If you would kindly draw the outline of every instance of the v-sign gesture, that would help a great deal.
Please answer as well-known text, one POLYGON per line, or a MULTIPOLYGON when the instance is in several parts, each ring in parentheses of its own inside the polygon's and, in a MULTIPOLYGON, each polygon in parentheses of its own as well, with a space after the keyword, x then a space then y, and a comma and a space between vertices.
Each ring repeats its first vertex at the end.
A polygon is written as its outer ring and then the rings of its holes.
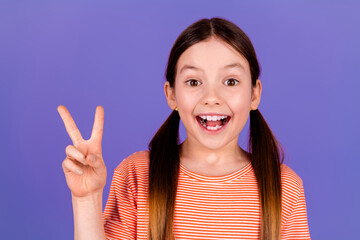
POLYGON ((103 107, 99 106, 96 109, 95 118, 91 136, 87 141, 83 139, 79 130, 69 112, 65 106, 60 105, 57 109, 64 123, 66 129, 74 145, 68 145, 65 151, 67 156, 62 164, 67 183, 74 197, 85 197, 97 192, 102 192, 106 182, 107 171, 102 155, 102 149, 101 144, 103 132, 104 118, 104 111, 103 107))

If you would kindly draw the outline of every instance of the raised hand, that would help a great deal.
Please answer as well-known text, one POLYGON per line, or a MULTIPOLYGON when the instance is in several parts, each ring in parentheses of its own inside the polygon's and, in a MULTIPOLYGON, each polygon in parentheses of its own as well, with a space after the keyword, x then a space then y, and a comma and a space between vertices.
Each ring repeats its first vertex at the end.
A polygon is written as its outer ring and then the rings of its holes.
POLYGON ((66 129, 74 145, 68 145, 65 150, 67 156, 62 163, 63 170, 66 178, 67 183, 74 197, 78 197, 80 198, 89 196, 94 193, 103 191, 106 181, 107 172, 102 155, 102 149, 101 144, 103 132, 104 118, 104 110, 102 106, 98 106, 96 109, 95 118, 90 139, 86 140, 83 139, 81 134, 69 112, 65 106, 60 105, 57 109, 64 123, 66 129))

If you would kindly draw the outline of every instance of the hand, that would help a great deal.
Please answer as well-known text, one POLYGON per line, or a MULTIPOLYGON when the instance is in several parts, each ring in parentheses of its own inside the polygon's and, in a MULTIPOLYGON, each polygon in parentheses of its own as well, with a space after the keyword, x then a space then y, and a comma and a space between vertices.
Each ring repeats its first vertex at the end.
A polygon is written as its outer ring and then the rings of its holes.
POLYGON ((66 152, 67 156, 62 163, 63 170, 66 178, 67 183, 74 197, 82 198, 98 192, 102 192, 106 182, 107 171, 102 155, 102 149, 101 144, 103 132, 104 118, 104 110, 102 106, 98 106, 96 109, 95 118, 90 139, 84 140, 72 117, 65 106, 60 105, 57 109, 64 123, 66 129, 73 143, 73 144, 66 147, 66 152))

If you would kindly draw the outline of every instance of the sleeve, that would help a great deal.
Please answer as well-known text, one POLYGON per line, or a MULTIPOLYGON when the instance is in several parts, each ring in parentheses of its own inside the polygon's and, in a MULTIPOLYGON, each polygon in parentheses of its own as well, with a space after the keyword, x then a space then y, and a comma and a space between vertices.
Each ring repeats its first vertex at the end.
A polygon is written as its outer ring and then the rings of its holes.
POLYGON ((295 203, 294 207, 282 229, 282 235, 281 239, 285 240, 302 239, 311 239, 308 226, 307 213, 305 197, 303 185, 301 183, 300 188, 300 193, 298 198, 296 202, 295 203))
POLYGON ((132 172, 129 166, 129 159, 124 159, 115 170, 110 188, 109 198, 106 204, 103 216, 106 239, 110 240, 123 239, 136 239, 137 206, 136 201, 136 197, 133 186, 132 181, 132 172))

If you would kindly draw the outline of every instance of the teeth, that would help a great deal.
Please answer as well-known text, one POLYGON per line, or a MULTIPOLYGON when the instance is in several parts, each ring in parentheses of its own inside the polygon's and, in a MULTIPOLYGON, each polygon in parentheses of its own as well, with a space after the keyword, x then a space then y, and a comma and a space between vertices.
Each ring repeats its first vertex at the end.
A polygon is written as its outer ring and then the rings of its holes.
POLYGON ((213 126, 215 127, 211 126, 206 126, 206 124, 204 123, 202 123, 203 126, 209 130, 217 130, 223 127, 221 124, 221 126, 219 125, 213 126))
POLYGON ((201 115, 200 118, 204 119, 202 120, 212 121, 216 121, 221 120, 227 118, 227 116, 213 116, 205 115, 201 115))
POLYGON ((217 125, 214 127, 211 126, 205 127, 209 130, 217 130, 221 128, 222 126, 217 125))

